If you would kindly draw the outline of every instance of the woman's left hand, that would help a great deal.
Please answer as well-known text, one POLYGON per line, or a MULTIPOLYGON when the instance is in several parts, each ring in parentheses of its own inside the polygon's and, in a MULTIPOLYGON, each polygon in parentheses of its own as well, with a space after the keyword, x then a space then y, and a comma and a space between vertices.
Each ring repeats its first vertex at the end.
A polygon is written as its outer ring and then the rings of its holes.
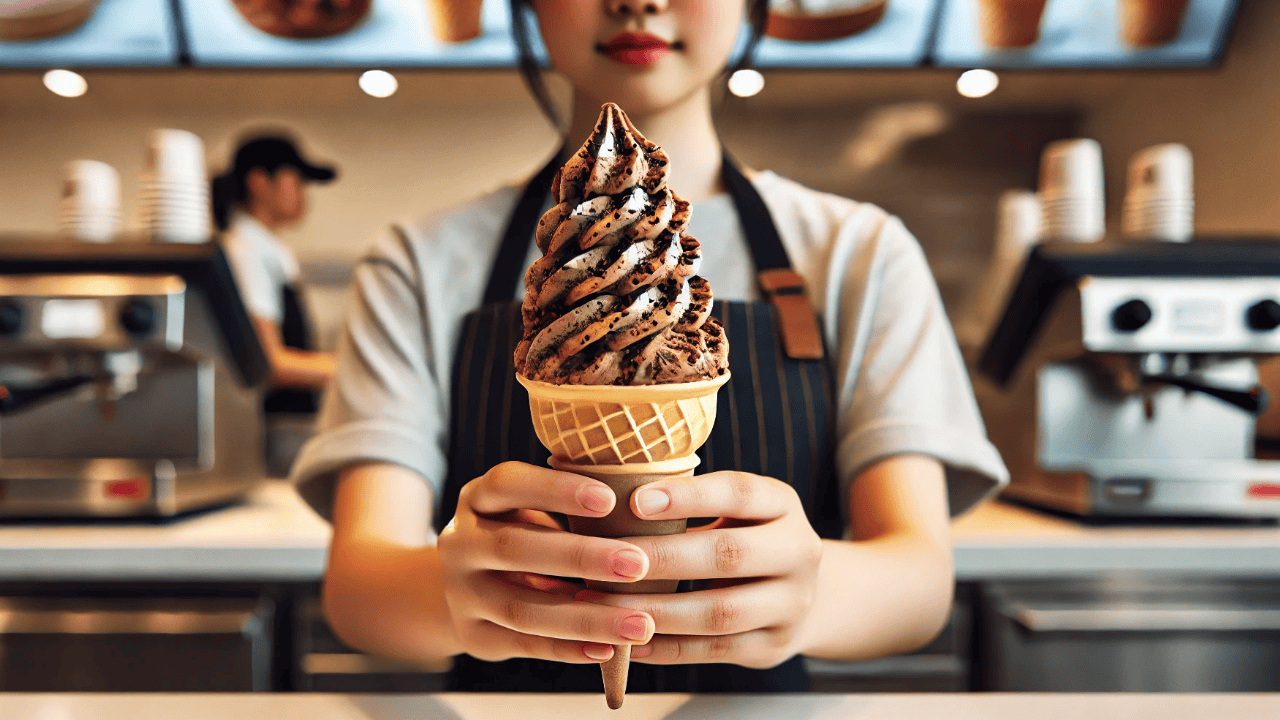
POLYGON ((615 595, 586 590, 578 593, 576 599, 644 611, 654 618, 656 631, 649 644, 632 646, 632 659, 655 664, 731 663, 754 668, 770 668, 797 654, 797 630, 807 616, 814 601, 823 543, 811 526, 794 489, 778 480, 746 473, 728 471, 659 481, 635 490, 629 503, 636 516, 649 520, 716 517, 718 521, 680 535, 625 538, 645 551, 651 565, 645 579, 712 579, 705 589, 687 593, 650 595, 615 595))

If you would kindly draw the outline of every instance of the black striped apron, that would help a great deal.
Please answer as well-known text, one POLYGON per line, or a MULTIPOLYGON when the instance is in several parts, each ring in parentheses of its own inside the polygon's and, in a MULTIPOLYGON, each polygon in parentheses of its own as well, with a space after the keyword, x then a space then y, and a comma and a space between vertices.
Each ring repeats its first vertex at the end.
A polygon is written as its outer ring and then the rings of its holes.
MULTIPOLYGON (((713 313, 723 323, 730 343, 731 379, 718 395, 718 418, 708 441, 700 451, 699 473, 733 469, 773 477, 789 483, 797 492, 814 527, 824 537, 840 537, 842 524, 833 459, 834 416, 832 382, 826 360, 796 360, 785 356, 773 305, 765 302, 716 302, 713 313)), ((436 526, 454 516, 461 486, 501 462, 513 460, 544 466, 550 456, 533 431, 526 392, 515 380, 513 356, 522 331, 520 304, 511 300, 524 270, 524 262, 558 162, 555 158, 527 185, 510 221, 485 294, 484 305, 466 316, 453 372, 451 461, 436 526)), ((808 690, 808 679, 799 656, 775 668, 757 670, 726 664, 663 666, 632 663, 627 692, 795 692, 808 690)), ((455 691, 601 692, 601 679, 598 667, 522 659, 491 663, 464 655, 456 659, 448 687, 455 691)), ((725 182, 734 200, 758 271, 791 267, 764 200, 726 155, 723 165, 725 182)))

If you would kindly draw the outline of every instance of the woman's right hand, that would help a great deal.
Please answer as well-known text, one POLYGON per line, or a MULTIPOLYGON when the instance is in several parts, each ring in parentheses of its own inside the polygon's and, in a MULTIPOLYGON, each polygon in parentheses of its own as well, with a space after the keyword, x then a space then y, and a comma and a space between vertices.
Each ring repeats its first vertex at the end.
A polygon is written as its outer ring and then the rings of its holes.
POLYGON ((548 513, 602 518, 612 510, 617 500, 607 485, 591 478, 515 462, 502 463, 462 488, 456 514, 438 538, 446 601, 456 634, 466 653, 487 661, 526 657, 573 663, 599 663, 612 657, 612 644, 645 644, 654 633, 654 620, 646 613, 573 600, 581 586, 552 576, 621 582, 640 580, 649 570, 648 558, 637 546, 620 540, 582 536, 562 530, 548 513))

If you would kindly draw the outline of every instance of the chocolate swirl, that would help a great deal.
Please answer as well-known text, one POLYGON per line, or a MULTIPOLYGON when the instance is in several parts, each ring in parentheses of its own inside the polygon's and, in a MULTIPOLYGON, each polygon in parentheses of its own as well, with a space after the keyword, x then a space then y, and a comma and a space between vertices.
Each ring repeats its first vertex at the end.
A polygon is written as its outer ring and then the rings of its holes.
POLYGON ((709 318, 713 300, 709 284, 697 274, 702 257, 699 242, 685 233, 691 207, 667 188, 668 158, 660 148, 643 137, 617 105, 606 103, 591 137, 558 172, 552 184, 553 207, 539 220, 535 236, 543 255, 525 274, 524 333, 515 355, 516 370, 526 378, 558 384, 637 385, 697 381, 726 373, 728 345, 719 322, 709 318))

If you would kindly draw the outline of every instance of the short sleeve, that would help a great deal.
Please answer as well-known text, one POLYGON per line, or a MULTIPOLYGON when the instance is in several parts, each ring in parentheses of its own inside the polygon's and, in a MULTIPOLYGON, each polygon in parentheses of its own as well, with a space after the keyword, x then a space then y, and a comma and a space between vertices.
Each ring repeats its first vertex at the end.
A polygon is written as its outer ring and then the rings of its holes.
POLYGON ((421 475, 439 497, 446 470, 447 397, 433 368, 426 309, 413 250, 400 231, 394 227, 377 240, 372 251, 355 269, 344 325, 337 347, 337 372, 325 396, 317 424, 317 434, 302 449, 291 474, 302 496, 324 517, 330 517, 338 472, 347 465, 363 462, 383 462, 401 465, 421 475))
POLYGON ((1000 455, 987 438, 968 376, 934 281, 919 244, 898 219, 880 213, 874 228, 865 227, 866 214, 861 212, 862 226, 845 228, 841 234, 861 234, 860 238, 842 237, 836 245, 847 249, 831 259, 845 270, 832 301, 837 302, 837 390, 839 401, 837 459, 845 508, 853 479, 870 463, 896 454, 922 454, 938 458, 945 466, 951 515, 957 516, 983 500, 1009 479, 1000 455))
POLYGON ((225 247, 226 255, 243 300, 250 315, 278 324, 282 323, 281 290, 279 285, 273 282, 262 257, 257 256, 249 242, 236 233, 230 233, 226 236, 225 247))

